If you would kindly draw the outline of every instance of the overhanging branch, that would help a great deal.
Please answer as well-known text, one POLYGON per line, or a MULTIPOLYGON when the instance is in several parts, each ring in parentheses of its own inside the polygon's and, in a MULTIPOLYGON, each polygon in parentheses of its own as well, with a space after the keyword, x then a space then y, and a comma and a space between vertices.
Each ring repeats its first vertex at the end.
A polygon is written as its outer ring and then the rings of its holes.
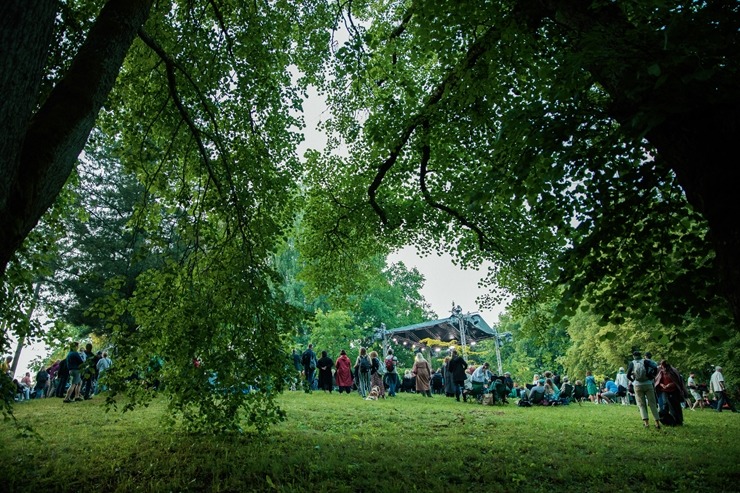
POLYGON ((377 193, 386 175, 394 165, 412 135, 420 124, 429 122, 430 115, 446 92, 451 90, 460 80, 460 75, 474 67, 480 57, 488 51, 500 34, 496 28, 491 27, 468 48, 465 56, 457 66, 449 70, 446 76, 430 95, 417 114, 413 116, 392 148, 389 156, 379 167, 375 177, 368 190, 370 204, 384 225, 388 226, 388 220, 387 215, 377 201, 377 193))

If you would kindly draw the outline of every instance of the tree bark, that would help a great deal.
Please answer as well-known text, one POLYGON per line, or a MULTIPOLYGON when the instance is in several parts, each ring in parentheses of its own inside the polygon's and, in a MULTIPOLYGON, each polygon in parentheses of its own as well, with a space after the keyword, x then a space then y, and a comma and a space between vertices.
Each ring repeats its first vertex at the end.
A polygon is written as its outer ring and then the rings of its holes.
POLYGON ((601 39, 617 60, 607 58, 601 48, 592 44, 574 45, 574 50, 583 55, 583 65, 613 98, 609 114, 634 133, 645 131, 645 137, 657 151, 658 158, 674 173, 689 202, 709 223, 709 237, 716 254, 717 277, 721 293, 727 300, 737 328, 740 328, 740 203, 737 191, 736 166, 731 161, 740 132, 738 121, 740 108, 736 77, 738 36, 736 31, 737 17, 731 18, 719 2, 709 16, 696 18, 705 24, 692 26, 697 55, 685 58, 680 65, 674 65, 671 57, 678 59, 692 47, 691 40, 668 40, 666 33, 647 30, 631 24, 619 6, 612 3, 595 8, 588 2, 570 2, 566 0, 521 0, 514 11, 519 19, 535 30, 545 17, 574 33, 574 39, 601 39), (664 81, 659 88, 644 83, 650 65, 661 68, 664 81), (708 66, 715 72, 708 80, 691 76, 708 66), (700 52, 705 39, 711 39, 714 51, 707 53, 700 52), (720 30, 719 19, 728 25, 720 30), (647 122, 661 122, 650 128, 647 122))
POLYGON ((658 154, 676 174, 679 183, 691 205, 705 217, 709 226, 709 235, 716 254, 717 275, 721 292, 727 300, 737 326, 740 327, 740 201, 738 197, 737 164, 732 165, 737 140, 740 136, 740 105, 728 105, 721 107, 711 107, 674 118, 658 126, 647 134, 647 140, 657 148, 658 154))
MULTIPOLYGON (((12 88, 0 106, 0 115, 10 114, 15 117, 7 122, 10 133, 0 137, 0 149, 4 150, 0 170, 8 172, 0 175, 0 275, 4 274, 6 266, 25 238, 56 199, 73 169, 94 125, 97 116, 112 89, 125 57, 139 29, 149 16, 152 0, 109 0, 102 9, 66 74, 53 89, 43 104, 34 115, 27 109, 35 107, 43 67, 51 38, 49 23, 53 24, 56 1, 25 2, 14 0, 2 8, 0 17, 25 21, 23 39, 10 45, 14 48, 0 57, 0 69, 13 66, 16 59, 26 60, 18 64, 25 69, 19 77, 32 79, 17 89, 12 88), (36 3, 45 16, 36 21, 23 11, 36 3)), ((0 36, 3 42, 21 28, 2 22, 0 36)))

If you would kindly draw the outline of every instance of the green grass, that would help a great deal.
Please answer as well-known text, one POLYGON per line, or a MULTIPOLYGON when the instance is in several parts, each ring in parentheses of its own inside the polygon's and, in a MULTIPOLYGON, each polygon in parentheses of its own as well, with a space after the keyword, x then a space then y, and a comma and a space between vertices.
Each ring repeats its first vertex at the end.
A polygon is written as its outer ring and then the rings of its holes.
POLYGON ((356 395, 290 392, 279 399, 289 418, 264 436, 253 434, 218 436, 189 435, 168 430, 160 423, 165 404, 159 402, 132 413, 104 413, 103 398, 65 405, 58 399, 45 399, 16 406, 18 421, 32 425, 38 436, 21 436, 11 421, 0 425, 0 491, 225 491, 430 492, 541 491, 738 491, 740 482, 740 414, 685 411, 685 426, 661 431, 643 429, 636 406, 573 405, 551 408, 525 408, 458 403, 439 395, 431 399, 405 394, 378 402, 364 401, 356 395))

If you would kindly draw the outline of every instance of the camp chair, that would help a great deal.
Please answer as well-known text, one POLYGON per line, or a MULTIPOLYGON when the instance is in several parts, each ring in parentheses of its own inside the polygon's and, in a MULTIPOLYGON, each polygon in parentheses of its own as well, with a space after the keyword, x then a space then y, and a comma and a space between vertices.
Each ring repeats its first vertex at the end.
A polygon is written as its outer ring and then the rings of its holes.
POLYGON ((467 391, 467 396, 475 398, 477 402, 482 403, 483 397, 484 394, 488 393, 489 389, 485 383, 477 382, 472 382, 472 388, 467 391))
POLYGON ((565 403, 569 403, 575 400, 581 406, 580 400, 575 399, 574 393, 575 389, 574 385, 570 383, 566 383, 560 393, 560 398, 561 402, 565 403))

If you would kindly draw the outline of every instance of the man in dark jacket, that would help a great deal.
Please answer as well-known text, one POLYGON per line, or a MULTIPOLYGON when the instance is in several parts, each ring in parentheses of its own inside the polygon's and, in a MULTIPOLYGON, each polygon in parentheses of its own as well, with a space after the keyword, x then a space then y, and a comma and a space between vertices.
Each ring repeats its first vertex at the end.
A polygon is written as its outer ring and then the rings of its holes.
POLYGON ((309 393, 313 389, 314 375, 316 368, 317 361, 315 352, 313 350, 313 345, 309 344, 307 350, 302 354, 302 358, 301 360, 304 368, 304 372, 306 381, 306 387, 305 392, 309 393))
POLYGON ((84 352, 85 353, 84 362, 82 369, 82 390, 83 398, 86 400, 91 398, 93 394, 95 384, 97 380, 97 363, 103 355, 93 353, 93 346, 91 343, 87 343, 84 352))
POLYGON ((467 396, 463 392, 465 382, 467 378, 466 370, 468 366, 464 359, 458 355, 456 349, 451 349, 451 359, 448 365, 448 370, 451 374, 455 385, 455 390, 456 400, 460 402, 460 396, 462 393, 464 401, 467 401, 467 396))

